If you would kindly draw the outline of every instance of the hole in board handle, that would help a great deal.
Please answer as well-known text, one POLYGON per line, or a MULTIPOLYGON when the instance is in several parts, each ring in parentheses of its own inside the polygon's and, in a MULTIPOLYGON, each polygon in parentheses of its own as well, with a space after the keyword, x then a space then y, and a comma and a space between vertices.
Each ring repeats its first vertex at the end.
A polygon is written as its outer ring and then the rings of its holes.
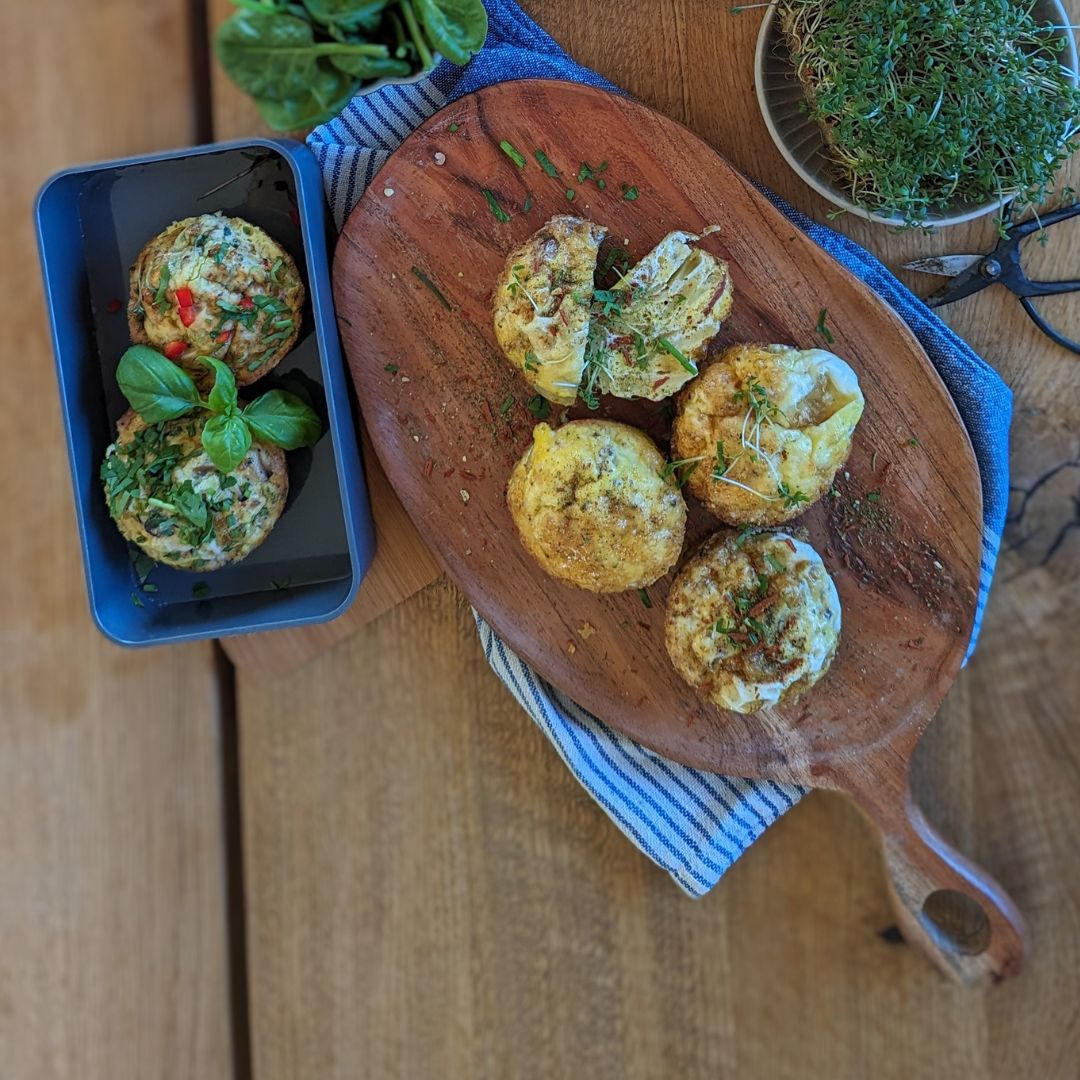
POLYGON ((943 889, 931 893, 924 902, 920 916, 923 926, 938 945, 945 950, 962 955, 978 955, 988 947, 991 935, 990 919, 976 900, 956 890, 943 889))

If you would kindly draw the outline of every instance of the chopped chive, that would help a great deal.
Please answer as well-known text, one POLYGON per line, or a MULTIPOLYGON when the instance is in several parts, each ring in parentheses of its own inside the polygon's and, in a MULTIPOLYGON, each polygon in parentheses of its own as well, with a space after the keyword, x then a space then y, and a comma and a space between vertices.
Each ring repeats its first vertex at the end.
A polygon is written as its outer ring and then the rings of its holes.
POLYGON ((606 181, 602 178, 600 178, 596 181, 598 189, 602 191, 606 189, 606 181))
POLYGON ((645 588, 640 588, 637 590, 640 599, 642 603, 647 609, 651 609, 653 605, 650 597, 645 588))
POLYGON ((385 365, 384 370, 392 375, 397 374, 400 369, 398 365, 393 363, 389 363, 385 365))
POLYGON ((502 150, 515 164, 520 169, 524 169, 526 164, 526 159, 508 140, 501 140, 499 145, 502 150))
POLYGON ((142 598, 136 591, 132 591, 130 595, 131 601, 133 605, 139 608, 143 608, 144 604, 142 598))
POLYGON ((283 259, 279 256, 274 263, 270 271, 270 277, 273 282, 278 283, 279 280, 278 275, 283 264, 283 259))
POLYGON ((510 216, 499 204, 494 194, 489 189, 482 189, 482 192, 493 215, 500 221, 505 223, 511 220, 510 216))
POLYGON ((635 201, 639 196, 639 192, 636 186, 629 185, 624 182, 621 186, 623 199, 627 201, 635 201))
POLYGON ((196 598, 203 598, 210 594, 210 586, 205 582, 197 582, 192 587, 192 595, 196 598))
POLYGON ((868 501, 874 503, 879 502, 881 497, 879 492, 873 491, 868 493, 866 497, 868 501))
POLYGON ((765 558, 772 570, 776 573, 782 573, 785 569, 785 565, 771 552, 765 552, 765 558))
POLYGON ((530 413, 538 420, 542 421, 547 419, 550 414, 550 403, 538 393, 527 401, 527 407, 530 413))
POLYGON ((826 308, 820 310, 816 326, 816 332, 823 337, 826 343, 832 344, 835 338, 826 323, 828 312, 826 308))
POLYGON ((559 177, 558 170, 542 149, 537 148, 534 152, 534 156, 541 167, 546 174, 551 177, 559 177))
POLYGON ((676 359, 683 368, 689 372, 696 375, 698 370, 695 364, 685 356, 686 355, 666 337, 657 338, 657 345, 664 351, 676 359))
POLYGON ((566 197, 569 201, 574 201, 576 194, 575 190, 568 188, 565 193, 566 197))
POLYGON ((534 204, 532 196, 528 195, 524 201, 522 209, 522 213, 528 213, 531 209, 534 204))
POLYGON ((455 122, 448 125, 448 129, 450 133, 455 133, 459 130, 461 125, 455 122))
POLYGON ((508 394, 499 407, 499 413, 504 419, 507 418, 516 401, 514 394, 508 394))
POLYGON ((158 592, 158 587, 155 583, 147 582, 142 585, 143 591, 148 594, 152 594, 158 592))
POLYGON ((432 279, 419 268, 413 265, 411 272, 417 277, 419 281, 433 293, 444 308, 449 311, 453 311, 453 307, 432 279))
POLYGON ((159 273, 159 284, 155 293, 154 299, 154 303, 159 309, 163 313, 168 310, 168 301, 166 295, 166 291, 170 278, 170 272, 168 264, 164 263, 159 273))

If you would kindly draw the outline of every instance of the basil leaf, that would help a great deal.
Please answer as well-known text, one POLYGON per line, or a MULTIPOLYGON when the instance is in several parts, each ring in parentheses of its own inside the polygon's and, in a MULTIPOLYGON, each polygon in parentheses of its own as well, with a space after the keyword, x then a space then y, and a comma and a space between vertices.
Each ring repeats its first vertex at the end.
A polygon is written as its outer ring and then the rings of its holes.
POLYGON ((437 51, 454 64, 464 65, 482 48, 488 32, 488 18, 482 0, 414 0, 415 11, 431 43, 437 51))
POLYGON ((282 390, 272 390, 253 401, 244 409, 242 415, 255 437, 287 450, 292 450, 302 446, 313 446, 322 434, 321 423, 316 413, 296 396, 282 390))
POLYGON ((240 414, 234 413, 230 415, 215 415, 209 418, 203 428, 201 439, 203 447, 217 469, 224 473, 230 473, 242 462, 251 446, 252 434, 246 422, 240 414))
POLYGON ((211 411, 220 414, 227 414, 234 410, 237 404, 237 392, 234 374, 229 366, 219 359, 211 357, 201 357, 200 361, 215 372, 215 381, 212 389, 208 397, 208 401, 211 411))
POLYGON ((154 424, 184 415, 199 403, 199 393, 191 377, 180 367, 149 346, 135 344, 125 351, 117 367, 116 376, 119 387, 131 406, 147 424, 154 424))

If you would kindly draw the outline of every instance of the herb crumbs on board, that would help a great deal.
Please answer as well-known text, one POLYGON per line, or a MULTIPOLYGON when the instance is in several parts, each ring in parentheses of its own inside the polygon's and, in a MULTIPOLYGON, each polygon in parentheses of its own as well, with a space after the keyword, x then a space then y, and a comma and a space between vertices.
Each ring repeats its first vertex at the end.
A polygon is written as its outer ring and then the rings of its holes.
POLYGON ((505 223, 511 220, 510 215, 502 208, 493 192, 488 189, 484 188, 482 192, 493 215, 501 222, 505 223))

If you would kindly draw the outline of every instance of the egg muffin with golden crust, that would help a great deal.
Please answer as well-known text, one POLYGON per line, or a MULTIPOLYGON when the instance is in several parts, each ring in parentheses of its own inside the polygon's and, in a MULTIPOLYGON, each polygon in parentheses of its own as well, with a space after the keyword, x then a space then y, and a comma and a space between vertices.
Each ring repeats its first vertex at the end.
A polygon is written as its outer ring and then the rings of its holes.
MULTIPOLYGON (((708 345, 730 312, 734 298, 728 264, 695 244, 702 236, 682 231, 671 232, 609 289, 595 292, 590 348, 587 354, 586 401, 591 379, 594 390, 624 398, 643 398, 656 401, 671 396, 697 375, 708 345)), ((712 225, 702 235, 717 231, 712 225)))
POLYGON ((725 531, 712 536, 681 570, 668 593, 664 636, 671 662, 682 677, 720 708, 745 713, 791 701, 815 685, 826 673, 839 645, 841 612, 837 591, 818 553, 806 543, 782 532, 745 535, 725 531))
POLYGON ((665 460, 651 440, 636 428, 610 421, 586 420, 571 422, 556 430, 541 422, 534 428, 533 443, 516 465, 509 481, 507 501, 524 546, 548 574, 571 585, 596 592, 616 592, 647 586, 663 576, 677 562, 684 540, 686 508, 677 484, 665 475, 665 460))
POLYGON ((109 511, 123 536, 141 548, 151 559, 178 569, 206 572, 244 559, 266 539, 283 511, 288 492, 288 476, 284 450, 255 440, 237 468, 226 475, 218 470, 200 444, 204 418, 187 416, 149 426, 131 409, 118 420, 116 441, 108 447, 101 471, 109 511))
POLYGON ((298 339, 305 292, 297 267, 290 255, 262 229, 239 218, 217 213, 188 218, 175 222, 143 247, 130 270, 129 328, 133 342, 154 346, 183 367, 203 387, 213 379, 198 361, 200 356, 214 356, 230 365, 238 385, 251 384, 276 366, 298 339))
POLYGON ((864 409, 864 399, 854 370, 838 356, 820 349, 801 350, 782 345, 743 344, 728 349, 681 394, 672 433, 672 454, 689 476, 685 486, 715 515, 729 524, 775 525, 796 517, 826 492, 850 452, 853 433, 864 409))
POLYGON ((494 290, 494 328, 497 341, 508 360, 544 398, 567 406, 575 401, 582 378, 590 321, 590 307, 598 249, 607 230, 594 222, 564 214, 553 218, 510 254, 494 290))

